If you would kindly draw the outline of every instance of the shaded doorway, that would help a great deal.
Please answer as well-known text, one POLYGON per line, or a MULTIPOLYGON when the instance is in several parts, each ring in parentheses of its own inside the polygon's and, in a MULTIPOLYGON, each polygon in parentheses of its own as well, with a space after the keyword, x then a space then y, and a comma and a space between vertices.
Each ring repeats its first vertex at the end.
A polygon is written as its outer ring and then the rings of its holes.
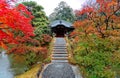
POLYGON ((52 32, 54 32, 56 35, 56 37, 64 37, 66 33, 65 29, 66 31, 66 28, 64 26, 60 25, 59 25, 55 27, 52 32))
POLYGON ((52 33, 54 33, 56 37, 63 37, 68 33, 74 30, 74 28, 71 23, 68 22, 63 20, 55 20, 57 21, 53 21, 50 25, 52 33))

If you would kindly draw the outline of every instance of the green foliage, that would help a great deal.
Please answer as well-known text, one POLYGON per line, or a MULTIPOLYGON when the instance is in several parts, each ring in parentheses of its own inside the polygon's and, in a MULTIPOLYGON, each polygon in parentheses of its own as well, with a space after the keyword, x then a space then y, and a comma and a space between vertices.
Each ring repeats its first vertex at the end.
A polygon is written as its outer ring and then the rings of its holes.
POLYGON ((120 75, 116 73, 119 72, 120 72, 120 48, 117 48, 120 46, 120 42, 118 42, 120 39, 117 39, 117 41, 113 41, 113 39, 109 38, 101 39, 103 38, 98 38, 98 37, 94 35, 90 35, 86 37, 84 36, 80 36, 80 39, 78 43, 77 42, 77 47, 72 46, 74 47, 74 57, 78 65, 82 68, 84 69, 81 71, 85 72, 83 73, 86 78, 115 78, 116 75, 120 75))
POLYGON ((19 56, 21 55, 12 54, 10 55, 9 56, 11 64, 11 67, 14 72, 14 75, 18 75, 23 73, 29 69, 27 66, 27 64, 24 56, 23 55, 19 56))
POLYGON ((29 11, 31 11, 34 16, 34 20, 33 18, 32 23, 35 29, 34 34, 35 32, 35 37, 38 41, 39 39, 40 41, 42 34, 50 34, 50 28, 48 26, 49 23, 48 18, 43 10, 45 9, 41 6, 39 5, 37 5, 37 3, 33 1, 28 1, 30 2, 23 2, 23 4, 27 6, 29 11))
POLYGON ((29 52, 31 53, 28 53, 24 56, 26 56, 26 61, 27 65, 31 65, 30 66, 34 64, 36 61, 37 60, 35 60, 37 55, 33 52, 29 52))
POLYGON ((116 16, 120 16, 120 11, 119 11, 115 13, 116 16))
POLYGON ((83 20, 87 18, 87 14, 84 14, 79 16, 77 15, 76 14, 76 19, 79 20, 83 20))
POLYGON ((47 59, 46 55, 48 54, 44 53, 41 52, 39 53, 31 52, 27 52, 29 53, 21 54, 11 54, 10 57, 11 67, 13 70, 16 76, 17 75, 21 74, 29 70, 30 68, 31 70, 31 67, 35 64, 39 62, 45 62, 43 61, 47 59))
POLYGON ((70 22, 74 22, 75 20, 75 15, 72 8, 69 7, 71 6, 68 6, 66 2, 62 1, 61 1, 58 6, 58 7, 55 8, 53 13, 49 16, 49 20, 52 21, 57 20, 61 20, 59 19, 64 20, 70 22))
POLYGON ((36 72, 37 74, 40 69, 41 71, 41 64, 37 64, 35 65, 28 71, 23 74, 16 76, 14 77, 17 78, 36 78, 36 72))
POLYGON ((51 61, 51 57, 49 57, 45 59, 44 62, 45 63, 50 63, 51 61))

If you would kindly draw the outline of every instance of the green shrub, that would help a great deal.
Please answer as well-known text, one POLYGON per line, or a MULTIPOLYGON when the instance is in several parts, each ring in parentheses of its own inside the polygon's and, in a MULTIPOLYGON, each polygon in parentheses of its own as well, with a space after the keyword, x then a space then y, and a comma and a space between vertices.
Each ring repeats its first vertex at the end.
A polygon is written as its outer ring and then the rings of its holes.
POLYGON ((119 45, 120 47, 120 42, 116 41, 114 42, 109 38, 104 38, 106 39, 99 38, 93 35, 87 37, 86 38, 84 37, 79 37, 81 38, 77 44, 77 47, 74 47, 74 57, 77 63, 82 69, 83 73, 86 78, 115 78, 116 75, 119 75, 120 69, 119 71, 120 67, 120 50, 119 45), (116 70, 117 69, 119 70, 116 70))

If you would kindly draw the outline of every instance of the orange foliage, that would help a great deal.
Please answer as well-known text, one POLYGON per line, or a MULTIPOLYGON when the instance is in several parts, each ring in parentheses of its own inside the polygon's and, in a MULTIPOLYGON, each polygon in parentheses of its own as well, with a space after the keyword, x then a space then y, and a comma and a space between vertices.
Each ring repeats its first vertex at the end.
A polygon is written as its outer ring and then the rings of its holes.
POLYGON ((2 42, 0 42, 0 46, 4 48, 4 49, 8 49, 8 47, 2 42))
MULTIPOLYGON (((87 35, 92 33, 97 34, 100 38, 100 36, 103 37, 107 37, 111 35, 113 36, 113 32, 115 36, 116 33, 116 35, 120 33, 116 31, 116 30, 120 29, 120 17, 118 16, 116 16, 117 11, 119 11, 120 7, 118 6, 118 2, 115 0, 97 0, 96 3, 93 4, 97 6, 88 6, 88 4, 84 6, 82 10, 80 10, 76 11, 76 15, 79 16, 84 16, 84 14, 87 14, 87 18, 83 19, 84 20, 79 20, 74 22, 74 25, 76 29, 76 32, 81 32, 86 34, 87 35)), ((91 3, 90 5, 92 5, 91 3)))
POLYGON ((43 37, 43 41, 45 42, 49 42, 53 39, 52 38, 51 36, 47 34, 43 34, 42 37, 43 37))
POLYGON ((17 45, 8 51, 9 54, 13 53, 16 54, 25 54, 31 52, 35 52, 36 54, 39 53, 37 54, 43 53, 41 54, 46 54, 48 50, 47 49, 46 47, 37 47, 31 46, 27 46, 23 44, 18 44, 20 45, 17 45))
POLYGON ((82 10, 78 11, 80 10, 76 10, 76 15, 79 15, 86 14, 90 13, 94 11, 95 10, 91 7, 86 6, 86 8, 85 6, 82 10))
POLYGON ((74 39, 74 41, 75 43, 79 41, 79 37, 77 35, 74 39))
POLYGON ((76 31, 72 31, 74 32, 71 32, 69 36, 71 37, 75 37, 78 33, 76 31))

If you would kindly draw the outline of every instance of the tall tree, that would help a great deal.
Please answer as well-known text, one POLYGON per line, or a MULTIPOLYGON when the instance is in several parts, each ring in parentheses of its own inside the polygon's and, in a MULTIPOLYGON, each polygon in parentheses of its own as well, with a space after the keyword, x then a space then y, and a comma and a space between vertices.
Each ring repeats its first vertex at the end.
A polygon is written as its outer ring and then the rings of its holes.
POLYGON ((75 19, 75 15, 72 8, 70 8, 70 7, 66 2, 62 1, 61 1, 58 6, 58 7, 55 8, 53 13, 49 16, 50 21, 58 20, 62 19, 61 20, 69 21, 67 22, 73 22, 75 19))
POLYGON ((100 35, 102 36, 100 37, 107 37, 113 35, 111 34, 106 33, 109 31, 109 32, 113 32, 113 30, 118 32, 117 30, 120 28, 119 25, 119 21, 118 21, 120 18, 120 17, 115 14, 119 14, 120 7, 119 3, 116 2, 118 1, 108 0, 109 1, 103 0, 97 0, 96 3, 89 3, 89 6, 87 3, 86 7, 85 5, 83 9, 77 12, 78 17, 80 14, 80 16, 86 14, 87 16, 86 20, 87 19, 89 21, 93 22, 95 23, 87 24, 88 25, 87 28, 91 25, 93 28, 93 25, 96 29, 96 30, 99 34, 100 35))

